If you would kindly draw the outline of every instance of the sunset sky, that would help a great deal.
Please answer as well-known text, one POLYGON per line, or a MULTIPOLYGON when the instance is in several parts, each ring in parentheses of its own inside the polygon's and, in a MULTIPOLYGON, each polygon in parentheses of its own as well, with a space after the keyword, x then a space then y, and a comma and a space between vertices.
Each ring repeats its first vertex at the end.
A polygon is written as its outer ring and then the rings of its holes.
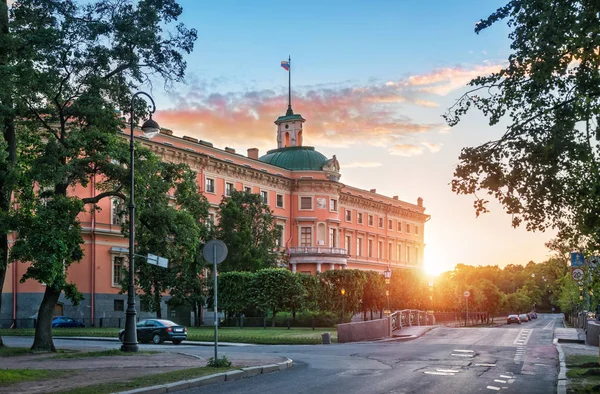
POLYGON ((175 86, 167 93, 159 83, 151 90, 159 108, 154 119, 180 136, 188 135, 213 142, 218 148, 228 146, 242 152, 251 147, 259 148, 261 155, 276 147, 275 119, 286 111, 288 74, 279 64, 291 54, 293 109, 306 119, 304 142, 329 157, 335 154, 341 165, 341 182, 415 203, 421 196, 431 218, 425 228, 425 261, 429 272, 451 270, 456 264, 487 265, 523 264, 545 260, 549 253, 543 244, 555 234, 535 234, 511 227, 511 218, 493 203, 491 213, 477 219, 472 205, 473 197, 453 195, 449 184, 462 147, 476 145, 501 136, 503 126, 489 127, 481 114, 473 112, 454 128, 447 127, 441 115, 465 90, 466 83, 473 77, 499 70, 509 55, 508 26, 500 24, 477 36, 473 31, 476 21, 486 17, 506 2, 493 0, 408 1, 308 0, 303 2, 179 0, 184 9, 182 22, 199 30, 194 53, 186 57, 188 66, 186 84, 175 86))

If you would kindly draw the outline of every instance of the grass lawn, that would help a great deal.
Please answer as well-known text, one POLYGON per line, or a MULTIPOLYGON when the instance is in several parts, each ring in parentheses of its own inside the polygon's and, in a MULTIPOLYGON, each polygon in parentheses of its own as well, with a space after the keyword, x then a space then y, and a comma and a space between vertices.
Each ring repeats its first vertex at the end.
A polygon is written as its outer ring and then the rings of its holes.
POLYGON ((9 385, 29 381, 34 381, 45 380, 50 378, 61 377, 73 372, 73 371, 51 370, 53 371, 43 370, 17 369, 0 369, 0 386, 9 385))
MULTIPOLYGON (((318 328, 314 330, 311 328, 293 328, 288 330, 287 328, 235 328, 223 327, 219 329, 219 341, 228 342, 262 344, 318 344, 322 343, 322 339, 321 335, 326 332, 330 332, 332 342, 337 342, 337 331, 335 327, 329 328, 318 328)), ((117 338, 120 330, 116 328, 64 328, 60 329, 53 329, 53 337, 65 336, 108 337, 117 338)), ((214 341, 214 327, 188 327, 188 340, 197 341, 214 341)), ((0 329, 0 336, 34 336, 34 329, 0 329)))
POLYGON ((124 382, 117 382, 79 388, 62 392, 64 394, 106 394, 123 391, 163 384, 184 380, 192 379, 212 374, 238 369, 240 367, 221 368, 197 367, 199 368, 194 368, 175 371, 141 377, 124 382))
POLYGON ((578 356, 567 356, 566 360, 567 376, 570 380, 567 387, 567 393, 596 393, 600 392, 600 366, 598 356, 589 356, 582 355, 578 356))

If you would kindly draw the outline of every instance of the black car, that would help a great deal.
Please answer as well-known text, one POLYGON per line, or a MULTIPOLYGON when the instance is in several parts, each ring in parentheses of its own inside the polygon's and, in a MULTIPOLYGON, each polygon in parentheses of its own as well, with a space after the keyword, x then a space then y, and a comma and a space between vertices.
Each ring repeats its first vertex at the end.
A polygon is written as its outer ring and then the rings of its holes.
MULTIPOLYGON (((140 343, 152 341, 155 344, 159 344, 165 341, 170 341, 176 345, 180 344, 183 340, 187 339, 187 330, 185 326, 179 325, 171 321, 162 319, 147 319, 137 323, 136 327, 137 335, 137 339, 140 343)), ((121 330, 119 334, 119 338, 122 343, 124 340, 124 334, 125 330, 121 330)))
POLYGON ((77 321, 69 317, 63 316, 55 316, 52 321, 52 328, 84 328, 85 324, 79 321, 77 321))

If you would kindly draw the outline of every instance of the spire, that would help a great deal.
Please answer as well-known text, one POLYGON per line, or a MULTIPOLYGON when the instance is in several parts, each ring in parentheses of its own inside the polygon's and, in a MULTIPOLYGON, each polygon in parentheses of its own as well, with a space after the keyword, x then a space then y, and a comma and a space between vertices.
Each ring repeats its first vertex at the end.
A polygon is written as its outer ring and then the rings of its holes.
POLYGON ((286 113, 286 117, 287 116, 293 115, 293 111, 291 105, 291 56, 289 56, 288 59, 288 63, 289 71, 288 69, 289 76, 288 95, 288 108, 286 113))

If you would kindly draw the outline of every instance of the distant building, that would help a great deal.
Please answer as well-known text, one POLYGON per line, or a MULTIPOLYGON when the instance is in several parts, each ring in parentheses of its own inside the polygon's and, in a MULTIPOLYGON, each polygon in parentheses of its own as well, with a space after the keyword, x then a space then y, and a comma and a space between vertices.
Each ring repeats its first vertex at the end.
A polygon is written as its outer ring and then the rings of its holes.
MULTIPOLYGON (((166 128, 153 140, 147 140, 139 133, 137 138, 163 160, 187 164, 196 172, 199 188, 211 204, 213 221, 220 201, 234 189, 259 193, 272 209, 278 223, 284 229, 280 244, 288 253, 290 271, 309 274, 334 269, 352 268, 382 272, 387 268, 422 268, 425 224, 429 218, 420 197, 415 204, 399 200, 397 196, 389 197, 341 183, 340 165, 336 157, 328 158, 311 147, 304 146, 303 127, 305 119, 293 112, 290 105, 286 114, 275 121, 277 128, 277 147, 261 157, 257 148, 248 149, 246 157, 230 148, 218 149, 209 142, 186 136, 178 137, 166 128)), ((54 313, 84 319, 87 325, 115 326, 124 324, 127 294, 118 294, 127 261, 128 241, 121 233, 121 217, 117 214, 119 205, 128 203, 117 199, 104 199, 98 204, 101 210, 80 215, 85 240, 83 260, 69 268, 68 279, 75 282, 85 298, 78 307, 61 297, 54 313)), ((23 264, 10 264, 3 290, 1 327, 9 327, 16 318, 18 326, 31 325, 31 318, 36 316, 44 291, 44 286, 32 280, 20 283, 27 266, 23 264)), ((87 188, 77 188, 74 192, 84 196, 96 195, 96 180, 92 179, 87 188)), ((165 306, 163 316, 170 318, 180 317, 178 312, 165 306)), ((141 310, 138 317, 150 316, 141 310)))

